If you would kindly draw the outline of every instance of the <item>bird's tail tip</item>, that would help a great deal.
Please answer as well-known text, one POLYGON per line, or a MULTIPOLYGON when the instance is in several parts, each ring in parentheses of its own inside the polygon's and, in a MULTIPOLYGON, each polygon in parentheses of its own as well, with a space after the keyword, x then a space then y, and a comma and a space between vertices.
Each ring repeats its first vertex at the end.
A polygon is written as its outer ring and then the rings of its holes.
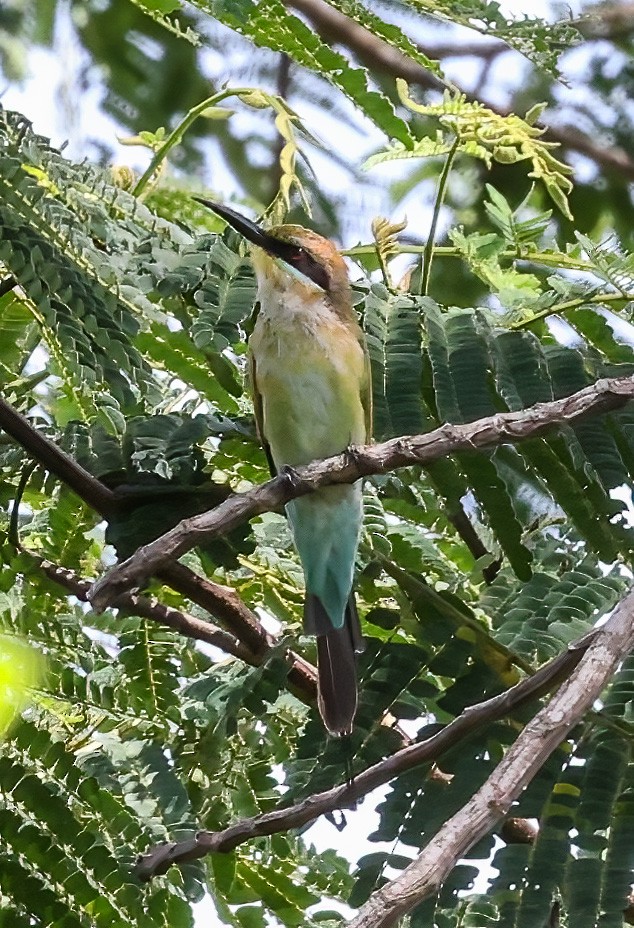
POLYGON ((348 603, 342 628, 334 629, 319 598, 309 593, 306 600, 305 618, 306 624, 317 636, 318 672, 318 706, 324 724, 329 733, 338 737, 345 737, 352 733, 358 700, 356 664, 356 654, 364 648, 354 597, 352 593, 348 603))

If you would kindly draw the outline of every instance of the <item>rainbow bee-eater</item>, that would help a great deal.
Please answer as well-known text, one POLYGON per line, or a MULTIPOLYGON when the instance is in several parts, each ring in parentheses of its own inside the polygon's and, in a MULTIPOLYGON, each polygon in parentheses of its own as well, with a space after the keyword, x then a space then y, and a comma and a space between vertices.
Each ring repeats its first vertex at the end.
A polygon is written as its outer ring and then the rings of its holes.
MULTIPOLYGON (((251 243, 252 259, 257 278, 259 310, 249 343, 251 379, 257 428, 273 474, 362 445, 371 438, 371 399, 370 366, 365 341, 352 305, 351 289, 346 264, 331 241, 299 225, 280 225, 265 229, 223 205, 200 199, 251 243)), ((357 703, 356 654, 363 646, 353 590, 354 567, 362 521, 362 489, 359 481, 352 485, 329 486, 289 502, 285 507, 305 577, 304 631, 317 637, 319 710, 327 730, 342 736, 351 732, 357 703)))

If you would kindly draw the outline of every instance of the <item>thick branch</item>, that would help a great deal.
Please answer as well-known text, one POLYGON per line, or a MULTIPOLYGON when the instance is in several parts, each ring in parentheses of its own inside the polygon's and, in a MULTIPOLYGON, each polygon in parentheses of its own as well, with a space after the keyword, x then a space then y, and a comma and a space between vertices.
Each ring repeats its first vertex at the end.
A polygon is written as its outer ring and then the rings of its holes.
POLYGON ((229 531, 246 520, 267 511, 275 510, 291 499, 332 483, 350 483, 361 477, 382 473, 413 464, 426 464, 458 452, 488 449, 504 443, 514 443, 536 435, 556 425, 569 424, 584 416, 617 408, 634 396, 634 377, 601 380, 568 397, 534 406, 522 411, 499 414, 462 425, 447 424, 426 434, 400 438, 348 452, 298 469, 296 474, 280 476, 247 492, 230 497, 212 511, 191 517, 138 551, 96 583, 89 597, 96 611, 103 610, 120 593, 138 586, 165 564, 215 536, 229 531))
POLYGON ((437 892, 451 870, 475 843, 486 834, 507 814, 513 803, 574 726, 600 695, 623 657, 634 647, 634 592, 631 592, 597 633, 575 671, 550 701, 527 726, 489 778, 460 811, 447 821, 422 852, 399 876, 375 892, 349 924, 349 928, 389 928, 421 901, 437 892))
MULTIPOLYGON (((30 421, 0 397, 0 427, 10 435, 39 464, 57 477, 81 499, 106 519, 114 517, 121 505, 128 507, 129 502, 127 498, 120 500, 116 493, 87 471, 70 456, 33 426, 30 421)), ((229 625, 233 619, 241 630, 245 626, 245 635, 237 635, 256 653, 265 651, 272 643, 256 616, 233 594, 232 598, 226 590, 199 577, 182 565, 170 565, 159 575, 162 580, 212 613, 216 610, 229 625), (236 605, 237 600, 242 608, 236 605)))
POLYGON ((424 741, 408 746, 362 772, 351 782, 312 796, 293 806, 280 808, 238 822, 219 832, 200 832, 193 838, 182 842, 157 846, 139 859, 136 870, 140 879, 147 881, 156 875, 164 873, 171 866, 215 852, 228 852, 247 840, 300 827, 333 810, 347 807, 377 787, 388 782, 401 773, 421 764, 431 762, 481 726, 504 717, 520 706, 543 695, 570 675, 599 633, 592 631, 534 674, 502 693, 467 709, 443 729, 424 741))

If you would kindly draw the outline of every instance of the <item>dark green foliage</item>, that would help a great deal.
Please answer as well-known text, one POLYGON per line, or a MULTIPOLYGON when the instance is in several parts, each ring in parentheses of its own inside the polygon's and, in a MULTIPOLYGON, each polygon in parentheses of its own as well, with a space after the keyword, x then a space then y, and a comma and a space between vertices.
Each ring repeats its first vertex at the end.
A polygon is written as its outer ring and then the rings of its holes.
MULTIPOLYGON (((193 417, 173 413, 145 418, 137 417, 129 419, 120 443, 98 425, 90 435, 78 422, 67 428, 65 445, 83 466, 116 492, 117 506, 108 519, 106 541, 114 546, 120 560, 128 557, 138 548, 158 537, 184 519, 212 508, 227 498, 231 492, 226 483, 213 482, 205 471, 206 459, 201 447, 212 435, 218 438, 245 431, 228 418, 200 414, 193 417)), ((200 548, 217 565, 236 567, 237 552, 250 553, 253 549, 248 525, 242 525, 228 535, 212 540, 200 548)))

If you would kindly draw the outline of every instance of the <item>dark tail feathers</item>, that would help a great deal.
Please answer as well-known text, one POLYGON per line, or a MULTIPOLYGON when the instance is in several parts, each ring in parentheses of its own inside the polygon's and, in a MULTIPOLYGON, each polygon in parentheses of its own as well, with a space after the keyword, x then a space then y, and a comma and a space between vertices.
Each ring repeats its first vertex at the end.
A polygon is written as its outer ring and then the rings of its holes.
POLYGON ((346 608, 344 624, 341 629, 333 629, 332 624, 320 600, 313 593, 306 596, 304 622, 306 633, 317 635, 318 669, 318 705, 325 726, 330 733, 340 736, 349 735, 352 730, 357 701, 356 654, 363 650, 364 645, 353 592, 351 594, 346 608))

